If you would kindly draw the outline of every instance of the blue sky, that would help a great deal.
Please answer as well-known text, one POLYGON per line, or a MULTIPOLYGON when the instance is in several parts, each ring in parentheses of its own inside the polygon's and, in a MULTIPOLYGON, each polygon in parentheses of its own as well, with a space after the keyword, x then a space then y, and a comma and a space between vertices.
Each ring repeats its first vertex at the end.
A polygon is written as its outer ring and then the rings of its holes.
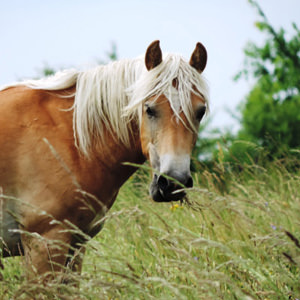
MULTIPOLYGON (((136 0, 105 0, 53 0, 49 1, 29 0, 2 0, 0 14, 0 34, 1 38, 0 57, 0 85, 26 78, 35 77, 45 64, 57 69, 72 67, 85 68, 94 64, 101 59, 105 59, 112 42, 116 42, 119 58, 132 58, 144 53, 148 45, 155 39, 160 39, 162 51, 182 53, 188 60, 197 42, 201 41, 206 47, 208 52, 208 63, 204 74, 210 85, 212 125, 221 129, 228 128, 237 128, 237 122, 228 114, 228 110, 235 112, 237 106, 244 98, 251 87, 250 83, 245 81, 233 82, 232 78, 243 66, 243 49, 249 40, 261 44, 265 38, 253 25, 259 18, 247 0, 187 0, 183 1, 167 0, 140 1, 136 0)), ((292 34, 291 22, 300 23, 300 0, 259 0, 260 5, 275 28, 283 27, 292 34)))

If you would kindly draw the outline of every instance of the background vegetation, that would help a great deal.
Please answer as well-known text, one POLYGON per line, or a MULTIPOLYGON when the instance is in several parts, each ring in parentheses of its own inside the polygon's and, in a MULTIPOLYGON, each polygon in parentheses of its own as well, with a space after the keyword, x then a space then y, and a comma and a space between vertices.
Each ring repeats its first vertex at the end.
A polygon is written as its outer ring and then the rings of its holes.
MULTIPOLYGON (((299 269, 300 265, 300 196, 299 192, 300 174, 299 170, 300 148, 300 97, 299 93, 300 79, 300 31, 294 23, 294 35, 287 40, 284 29, 275 30, 255 1, 249 1, 257 11, 260 21, 256 23, 258 30, 267 37, 263 46, 250 43, 245 47, 245 67, 236 76, 236 80, 243 78, 251 80, 254 84, 245 100, 240 106, 241 118, 240 131, 235 135, 229 132, 221 135, 217 130, 207 135, 205 126, 201 128, 193 159, 195 188, 189 190, 187 199, 181 204, 158 204, 151 201, 147 191, 150 179, 148 173, 141 170, 126 183, 112 209, 106 217, 106 223, 102 232, 88 243, 82 276, 74 279, 80 281, 80 288, 62 284, 58 281, 43 285, 29 282, 23 277, 21 258, 5 258, 0 285, 0 294, 3 299, 195 299, 300 299, 299 269)), ((108 55, 110 59, 117 59, 116 48, 114 44, 108 55)), ((45 76, 55 71, 47 67, 45 76)))
MULTIPOLYGON (((256 23, 257 29, 266 36, 266 41, 261 47, 252 42, 247 45, 244 51, 245 55, 245 64, 244 69, 235 76, 235 80, 239 80, 243 78, 250 80, 255 83, 246 98, 241 104, 239 109, 241 114, 240 121, 240 130, 236 136, 232 136, 231 133, 227 133, 221 140, 221 144, 224 150, 225 160, 234 163, 238 160, 240 164, 261 160, 261 153, 268 161, 277 158, 283 158, 287 155, 291 155, 291 149, 299 149, 300 145, 300 115, 299 111, 300 103, 300 96, 299 92, 300 86, 300 32, 296 24, 292 24, 294 31, 294 35, 287 39, 284 29, 275 30, 269 22, 261 9, 255 1, 249 1, 257 11, 261 20, 256 23), (263 148, 263 151, 256 151, 263 148)), ((208 143, 210 152, 213 143, 208 143)), ((216 160, 217 150, 213 158, 216 160)))

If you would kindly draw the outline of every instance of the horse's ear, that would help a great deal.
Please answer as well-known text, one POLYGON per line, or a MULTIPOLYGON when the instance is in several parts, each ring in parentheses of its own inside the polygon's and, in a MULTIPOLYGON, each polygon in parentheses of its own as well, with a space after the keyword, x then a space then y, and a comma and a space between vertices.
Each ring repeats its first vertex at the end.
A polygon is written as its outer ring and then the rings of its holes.
POLYGON ((159 65, 162 61, 162 52, 159 45, 160 41, 158 40, 157 40, 153 42, 148 46, 145 57, 145 64, 148 71, 149 71, 159 65))
POLYGON ((207 52, 204 46, 199 42, 196 45, 196 47, 190 59, 190 65, 195 68, 198 72, 202 73, 206 66, 207 60, 207 52))

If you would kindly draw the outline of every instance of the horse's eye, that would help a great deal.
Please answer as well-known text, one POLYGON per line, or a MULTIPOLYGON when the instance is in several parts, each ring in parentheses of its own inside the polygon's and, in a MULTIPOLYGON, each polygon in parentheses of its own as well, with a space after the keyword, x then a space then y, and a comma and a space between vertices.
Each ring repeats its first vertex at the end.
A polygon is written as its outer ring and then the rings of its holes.
POLYGON ((156 116, 156 112, 154 108, 152 108, 149 106, 147 106, 146 110, 146 114, 147 114, 149 118, 154 118, 156 116))
POLYGON ((197 121, 200 122, 202 119, 206 111, 206 107, 204 106, 202 107, 197 111, 196 116, 197 121))

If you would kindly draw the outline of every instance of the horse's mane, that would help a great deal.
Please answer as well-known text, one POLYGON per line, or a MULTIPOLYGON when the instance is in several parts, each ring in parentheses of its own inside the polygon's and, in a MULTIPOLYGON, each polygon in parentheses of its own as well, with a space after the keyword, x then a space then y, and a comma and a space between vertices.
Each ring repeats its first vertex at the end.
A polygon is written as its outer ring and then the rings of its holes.
POLYGON ((24 85, 34 89, 57 91, 69 88, 76 85, 75 98, 73 107, 74 111, 73 125, 77 147, 88 156, 94 139, 103 140, 104 127, 110 131, 118 139, 126 145, 130 147, 130 137, 133 129, 128 125, 134 117, 139 122, 141 117, 142 103, 150 97, 163 94, 167 94, 171 106, 178 119, 181 111, 185 114, 191 128, 195 130, 193 123, 193 118, 190 97, 191 92, 203 97, 208 105, 208 89, 203 76, 187 63, 180 55, 168 54, 159 65, 150 71, 146 70, 143 57, 130 60, 122 60, 85 71, 78 71, 73 69, 59 72, 52 76, 37 80, 29 80, 2 87, 5 89, 10 87, 24 85), (172 97, 172 82, 174 78, 178 78, 178 87, 179 97, 172 97))

